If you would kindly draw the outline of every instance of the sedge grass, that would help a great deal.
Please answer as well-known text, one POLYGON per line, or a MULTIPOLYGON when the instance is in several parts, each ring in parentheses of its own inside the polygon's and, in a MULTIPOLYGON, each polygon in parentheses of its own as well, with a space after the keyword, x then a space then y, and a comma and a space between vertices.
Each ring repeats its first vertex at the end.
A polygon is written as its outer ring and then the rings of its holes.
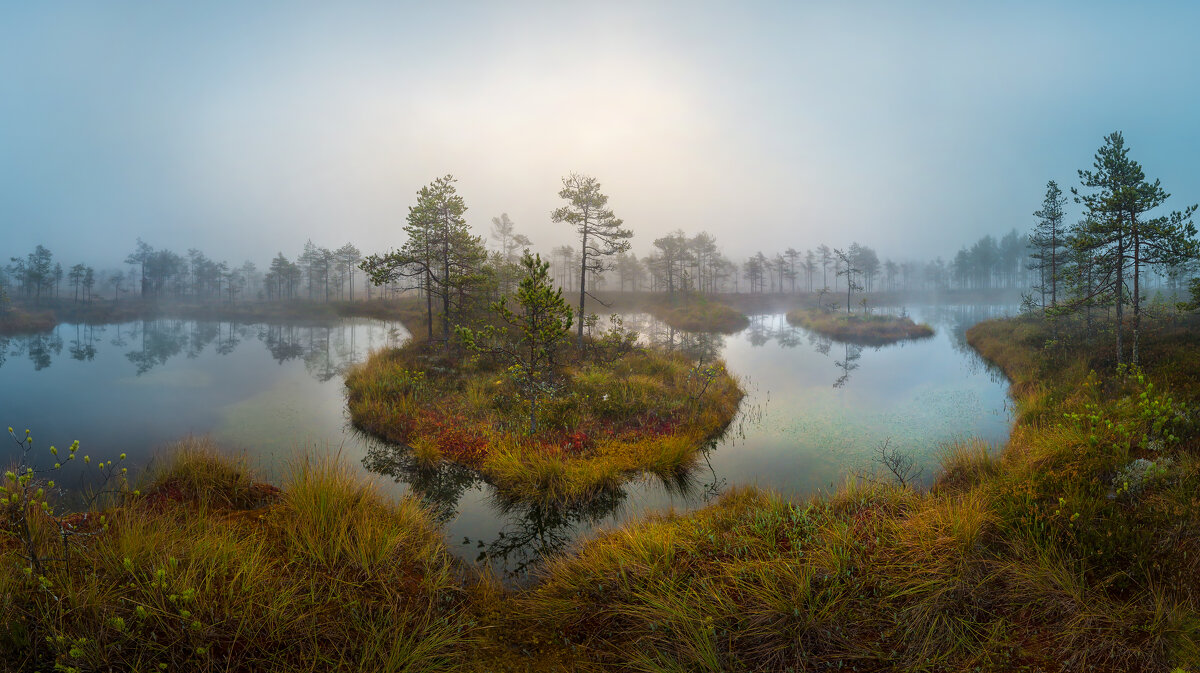
POLYGON ((22 577, 20 557, 0 546, 0 598, 6 609, 0 632, 0 649, 9 670, 242 670, 429 671, 454 669, 463 659, 463 648, 473 638, 463 610, 462 589, 438 532, 417 502, 388 503, 339 463, 328 460, 301 461, 294 465, 283 496, 267 506, 257 501, 252 477, 231 481, 228 475, 245 475, 240 463, 224 460, 199 440, 191 440, 143 497, 107 512, 109 529, 79 545, 70 567, 55 563, 44 578, 22 577), (216 483, 184 492, 182 500, 156 501, 152 495, 179 483, 180 473, 203 463, 191 483, 198 487, 206 474, 216 483))

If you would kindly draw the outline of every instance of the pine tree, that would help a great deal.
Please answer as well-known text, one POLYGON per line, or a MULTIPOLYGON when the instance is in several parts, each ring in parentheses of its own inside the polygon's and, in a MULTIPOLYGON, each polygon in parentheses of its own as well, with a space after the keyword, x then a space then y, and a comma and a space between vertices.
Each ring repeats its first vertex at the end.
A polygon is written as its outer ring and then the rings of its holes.
POLYGON ((1063 206, 1067 203, 1067 199, 1054 180, 1049 180, 1047 186, 1042 208, 1032 214, 1040 220, 1029 237, 1029 244, 1034 250, 1030 256, 1034 261, 1029 265, 1030 269, 1039 271, 1040 282, 1037 288, 1041 293, 1043 309, 1046 305, 1045 298, 1049 287, 1050 306, 1055 307, 1058 303, 1058 289, 1063 277, 1065 259, 1067 255, 1067 238, 1064 226, 1064 215, 1063 206))
POLYGON ((1159 180, 1148 182, 1139 164, 1129 158, 1129 152, 1119 131, 1105 137, 1104 145, 1096 152, 1093 169, 1078 172, 1083 187, 1093 190, 1085 194, 1073 188, 1076 202, 1086 206, 1088 226, 1078 232, 1077 245, 1090 252, 1097 261, 1107 266, 1111 276, 1116 304, 1116 340, 1118 365, 1123 361, 1122 337, 1127 278, 1133 282, 1129 298, 1133 311, 1133 339, 1130 363, 1136 366, 1139 360, 1138 348, 1140 339, 1141 295, 1140 280, 1144 266, 1170 263, 1196 254, 1196 228, 1190 219, 1198 207, 1193 205, 1183 211, 1152 218, 1147 214, 1162 205, 1169 196, 1162 188, 1159 180))
POLYGON ((557 368, 559 351, 568 338, 573 321, 572 311, 563 298, 561 288, 555 288, 550 276, 550 263, 525 251, 520 261, 524 274, 518 285, 513 308, 509 306, 508 297, 503 297, 490 308, 508 328, 474 331, 460 326, 457 331, 469 350, 499 358, 509 364, 508 372, 516 384, 520 395, 530 403, 529 434, 536 432, 538 403, 542 398, 555 395, 558 387, 557 368))
MULTIPOLYGON (((552 212, 553 222, 566 222, 574 226, 580 236, 579 315, 585 315, 586 282, 589 273, 601 273, 608 268, 607 258, 629 250, 632 232, 622 227, 623 221, 615 217, 612 210, 606 207, 609 198, 600 191, 601 184, 593 177, 573 173, 563 180, 563 188, 558 195, 569 203, 552 212)), ((583 338, 583 320, 578 322, 577 343, 582 348, 583 338)))
POLYGON ((464 305, 470 289, 481 282, 481 266, 487 256, 480 237, 472 235, 464 217, 466 205, 454 186, 456 179, 447 174, 419 190, 416 204, 410 208, 404 229, 409 237, 401 249, 382 255, 370 255, 360 265, 375 285, 384 285, 406 277, 418 279, 419 287, 425 291, 429 339, 433 339, 433 299, 438 297, 441 307, 443 341, 449 342, 451 325, 455 322, 456 309, 464 305))

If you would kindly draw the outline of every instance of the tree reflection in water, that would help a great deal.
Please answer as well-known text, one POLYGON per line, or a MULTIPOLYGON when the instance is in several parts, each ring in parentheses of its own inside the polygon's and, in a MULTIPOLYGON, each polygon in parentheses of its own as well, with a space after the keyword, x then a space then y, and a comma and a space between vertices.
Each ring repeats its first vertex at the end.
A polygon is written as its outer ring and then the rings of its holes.
MULTIPOLYGON (((409 447, 367 438, 368 448, 362 463, 368 471, 388 477, 404 485, 444 524, 457 517, 459 500, 471 489, 489 488, 491 506, 502 522, 499 530, 474 538, 467 536, 461 539, 462 557, 489 566, 507 584, 525 583, 545 559, 562 552, 582 536, 609 520, 615 520, 629 496, 631 486, 603 491, 584 501, 568 503, 524 502, 505 499, 490 488, 478 472, 458 464, 444 461, 430 466, 415 458, 409 447)), ((704 447, 692 468, 663 477, 647 477, 649 483, 662 487, 667 493, 705 503, 718 497, 725 488, 726 480, 717 477, 707 455, 715 445, 715 440, 704 447), (698 479, 706 465, 711 480, 698 479)))
POLYGON ((63 346, 63 340, 55 330, 54 332, 38 334, 24 337, 15 350, 14 355, 23 351, 34 365, 35 372, 50 367, 53 357, 61 353, 63 346))
POLYGON ((50 366, 64 348, 63 331, 74 332, 74 338, 69 342, 68 355, 76 361, 93 361, 102 349, 103 334, 110 328, 114 333, 108 344, 119 349, 134 348, 123 353, 139 376, 181 356, 194 360, 210 350, 221 356, 233 354, 247 339, 255 339, 264 344, 278 364, 293 360, 303 360, 307 372, 322 383, 338 378, 374 348, 400 343, 408 334, 395 324, 366 321, 342 321, 336 324, 314 326, 249 324, 229 322, 156 319, 107 326, 61 325, 48 332, 28 335, 0 337, 0 366, 4 365, 10 356, 26 355, 38 371, 50 366), (359 345, 361 328, 365 323, 375 329, 367 329, 365 343, 359 345), (386 336, 378 339, 379 326, 384 327, 386 336))
POLYGON ((105 327, 75 324, 75 338, 71 341, 68 351, 71 357, 78 361, 89 361, 94 360, 96 353, 97 334, 103 334, 105 327))
POLYGON ((842 372, 833 385, 834 388, 841 388, 845 386, 850 377, 850 373, 859 367, 858 361, 861 357, 863 348, 862 346, 848 343, 844 343, 844 352, 843 359, 839 361, 835 361, 835 366, 839 368, 842 372))

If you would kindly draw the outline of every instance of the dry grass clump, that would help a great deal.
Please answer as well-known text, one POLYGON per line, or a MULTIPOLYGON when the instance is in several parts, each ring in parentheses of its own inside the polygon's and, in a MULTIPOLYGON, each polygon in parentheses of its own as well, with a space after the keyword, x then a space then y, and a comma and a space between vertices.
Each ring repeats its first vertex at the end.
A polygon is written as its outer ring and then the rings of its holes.
POLYGON ((0 335, 33 333, 48 331, 58 324, 53 312, 46 310, 14 308, 6 308, 0 303, 0 335))
POLYGON ((882 315, 847 314, 810 309, 797 309, 787 313, 786 317, 789 323, 811 330, 839 341, 868 345, 883 345, 905 340, 918 339, 933 336, 934 329, 926 323, 917 324, 907 317, 898 317, 882 315))

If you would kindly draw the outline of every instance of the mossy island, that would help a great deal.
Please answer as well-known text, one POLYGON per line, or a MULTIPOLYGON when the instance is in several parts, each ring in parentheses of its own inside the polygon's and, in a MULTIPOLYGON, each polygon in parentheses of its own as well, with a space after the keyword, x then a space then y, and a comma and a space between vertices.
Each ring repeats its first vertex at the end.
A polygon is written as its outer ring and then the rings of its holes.
POLYGON ((547 263, 526 254, 523 263, 526 273, 514 296, 492 304, 489 320, 480 319, 474 328, 460 326, 445 339, 415 338, 402 347, 377 352, 347 376, 351 423, 364 432, 408 447, 424 462, 452 461, 476 469, 504 497, 515 500, 557 502, 578 501, 619 485, 637 474, 650 473, 669 480, 685 473, 709 442, 722 434, 736 414, 743 392, 721 361, 695 362, 681 354, 637 345, 637 335, 614 316, 603 330, 592 317, 573 336, 574 316, 557 290, 550 286, 547 263))
POLYGON ((726 304, 703 297, 698 297, 685 300, 652 301, 645 308, 650 314, 666 323, 673 328, 686 331, 725 334, 735 334, 749 326, 750 320, 744 313, 726 304))
POLYGON ((910 317, 861 313, 844 313, 814 309, 797 309, 787 313, 786 318, 790 324, 808 329, 838 341, 875 346, 930 337, 934 335, 933 327, 924 323, 915 323, 910 317))

